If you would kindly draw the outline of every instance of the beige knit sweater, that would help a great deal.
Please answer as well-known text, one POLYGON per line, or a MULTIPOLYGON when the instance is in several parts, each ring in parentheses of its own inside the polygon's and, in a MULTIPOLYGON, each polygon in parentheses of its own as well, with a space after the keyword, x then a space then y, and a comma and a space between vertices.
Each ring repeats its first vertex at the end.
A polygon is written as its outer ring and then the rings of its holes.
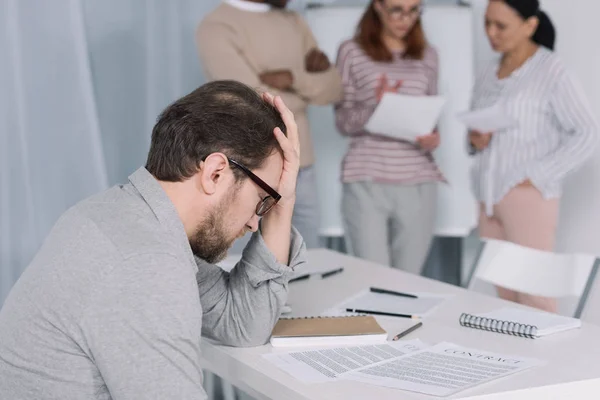
POLYGON ((323 105, 340 101, 342 94, 341 79, 335 67, 321 73, 308 73, 305 68, 305 55, 313 48, 319 47, 308 26, 301 16, 291 11, 274 9, 263 13, 245 11, 223 3, 201 22, 196 33, 196 41, 204 71, 209 80, 233 79, 244 83, 259 90, 281 95, 284 101, 294 114, 299 128, 301 148, 301 166, 306 167, 314 164, 314 155, 307 116, 307 105, 312 104, 323 105), (259 81, 259 75, 264 72, 285 69, 292 71, 294 78, 293 91, 282 92, 264 85, 259 81))

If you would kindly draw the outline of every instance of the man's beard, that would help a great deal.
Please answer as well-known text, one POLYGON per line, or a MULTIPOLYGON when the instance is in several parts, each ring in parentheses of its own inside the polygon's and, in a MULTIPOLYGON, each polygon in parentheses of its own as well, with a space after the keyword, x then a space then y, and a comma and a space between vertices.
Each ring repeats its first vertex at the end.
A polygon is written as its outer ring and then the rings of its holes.
POLYGON ((237 237, 229 238, 225 228, 224 218, 231 205, 237 192, 234 189, 230 197, 209 213, 208 217, 198 226, 196 232, 190 240, 190 245, 194 255, 202 259, 211 264, 217 263, 225 258, 229 249, 233 244, 237 237))

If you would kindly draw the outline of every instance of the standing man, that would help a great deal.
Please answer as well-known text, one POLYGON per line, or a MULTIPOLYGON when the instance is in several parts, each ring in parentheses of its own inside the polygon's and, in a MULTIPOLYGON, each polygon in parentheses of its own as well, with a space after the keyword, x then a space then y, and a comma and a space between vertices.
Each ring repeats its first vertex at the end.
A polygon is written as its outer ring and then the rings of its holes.
POLYGON ((324 105, 340 101, 342 93, 341 78, 324 53, 319 50, 315 39, 305 21, 296 13, 285 9, 289 0, 227 0, 204 19, 198 28, 196 38, 200 56, 207 78, 211 80, 234 79, 244 83, 260 91, 268 91, 280 96, 294 114, 299 130, 301 149, 301 167, 298 179, 297 196, 293 220, 293 224, 303 236, 308 247, 319 247, 319 216, 314 157, 307 115, 308 104, 324 105))

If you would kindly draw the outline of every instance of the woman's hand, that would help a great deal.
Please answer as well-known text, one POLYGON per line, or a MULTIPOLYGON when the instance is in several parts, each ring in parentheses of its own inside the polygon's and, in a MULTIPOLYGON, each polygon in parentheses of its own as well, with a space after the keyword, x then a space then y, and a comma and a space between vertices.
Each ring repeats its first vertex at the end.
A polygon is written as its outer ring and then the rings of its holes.
POLYGON ((535 187, 531 181, 530 179, 526 179, 526 180, 522 182, 517 186, 520 187, 524 187, 522 188, 531 187, 535 187))
POLYGON ((469 137, 470 143, 479 151, 481 151, 488 147, 492 137, 492 133, 483 133, 476 131, 469 131, 469 137))
POLYGON ((422 149, 430 152, 434 150, 439 146, 440 142, 440 136, 438 131, 434 131, 434 132, 428 135, 418 136, 416 142, 422 149))
POLYGON ((380 78, 380 83, 376 90, 376 96, 379 103, 383 97, 385 93, 397 93, 399 89, 400 89, 402 85, 402 81, 398 81, 392 85, 389 84, 386 74, 382 74, 380 78))

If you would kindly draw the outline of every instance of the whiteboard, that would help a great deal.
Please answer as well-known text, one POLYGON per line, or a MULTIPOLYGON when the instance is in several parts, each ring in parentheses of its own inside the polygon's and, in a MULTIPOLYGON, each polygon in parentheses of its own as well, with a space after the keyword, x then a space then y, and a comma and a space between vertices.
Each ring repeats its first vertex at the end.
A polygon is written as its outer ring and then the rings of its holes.
MULTIPOLYGON (((438 51, 440 58, 440 70, 439 91, 449 99, 438 128, 443 142, 434 155, 449 184, 440 184, 435 231, 437 236, 467 237, 477 222, 477 205, 470 188, 469 172, 472 162, 467 153, 466 142, 466 129, 455 117, 458 112, 468 110, 474 81, 473 32, 473 20, 470 8, 454 6, 427 6, 423 21, 428 39, 438 51)), ((341 185, 340 181, 341 163, 348 146, 348 139, 342 137, 335 128, 333 107, 309 107, 309 120, 315 148, 319 196, 321 211, 321 236, 343 236, 341 212, 341 185)), ((325 51, 332 61, 336 59, 338 46, 352 35, 365 8, 361 7, 332 7, 306 10, 306 18, 321 48, 325 51)))

